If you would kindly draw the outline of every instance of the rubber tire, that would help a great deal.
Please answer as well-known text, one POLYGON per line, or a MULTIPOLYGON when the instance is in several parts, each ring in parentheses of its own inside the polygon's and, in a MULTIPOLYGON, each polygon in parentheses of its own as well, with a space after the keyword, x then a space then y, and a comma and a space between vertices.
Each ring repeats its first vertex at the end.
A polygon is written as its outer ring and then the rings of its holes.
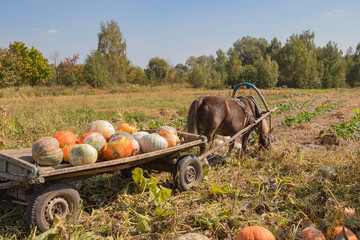
POLYGON ((45 232, 51 228, 51 224, 46 220, 45 213, 46 207, 52 199, 56 198, 60 198, 65 200, 68 206, 68 209, 71 214, 74 214, 77 208, 80 201, 80 196, 78 192, 74 189, 72 185, 66 183, 58 182, 55 182, 46 184, 41 188, 36 191, 32 196, 27 207, 26 214, 26 219, 29 224, 38 228, 41 232, 45 232))
POLYGON ((183 191, 188 191, 192 189, 190 188, 196 187, 201 181, 203 177, 203 168, 201 163, 199 159, 194 155, 189 154, 191 155, 186 155, 179 158, 176 164, 175 172, 173 174, 175 184, 179 189, 183 191), (187 178, 187 174, 195 175, 193 180, 189 182, 187 178))

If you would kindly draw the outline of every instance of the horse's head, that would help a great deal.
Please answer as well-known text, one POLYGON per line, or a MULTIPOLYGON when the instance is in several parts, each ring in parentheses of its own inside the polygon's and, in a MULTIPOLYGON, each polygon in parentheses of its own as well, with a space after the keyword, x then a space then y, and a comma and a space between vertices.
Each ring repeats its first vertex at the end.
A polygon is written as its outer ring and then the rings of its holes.
POLYGON ((266 148, 270 145, 273 140, 273 138, 271 134, 273 132, 273 128, 271 129, 269 129, 268 125, 266 120, 263 120, 259 125, 258 130, 259 138, 259 142, 262 147, 266 148))

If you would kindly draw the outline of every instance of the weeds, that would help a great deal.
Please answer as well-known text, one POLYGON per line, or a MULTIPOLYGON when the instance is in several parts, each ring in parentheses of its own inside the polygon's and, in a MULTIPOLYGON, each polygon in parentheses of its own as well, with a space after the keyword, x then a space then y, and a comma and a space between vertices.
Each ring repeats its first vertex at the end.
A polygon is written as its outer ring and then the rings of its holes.
POLYGON ((340 100, 339 102, 327 104, 326 106, 323 102, 321 106, 315 108, 314 112, 310 112, 306 110, 302 111, 300 114, 296 115, 289 115, 285 116, 285 120, 281 124, 287 126, 295 125, 299 123, 304 123, 312 121, 313 119, 317 117, 325 114, 332 111, 332 110, 336 108, 343 103, 340 100))

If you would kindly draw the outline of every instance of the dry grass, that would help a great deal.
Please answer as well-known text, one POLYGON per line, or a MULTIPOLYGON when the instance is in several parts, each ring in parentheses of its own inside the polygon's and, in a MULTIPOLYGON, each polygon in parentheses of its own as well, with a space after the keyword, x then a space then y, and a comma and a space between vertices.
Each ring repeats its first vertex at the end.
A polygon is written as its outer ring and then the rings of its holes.
MULTIPOLYGON (((345 101, 341 106, 309 123, 288 127, 280 125, 286 113, 278 114, 273 117, 274 134, 275 140, 271 150, 259 151, 256 144, 250 147, 246 159, 237 159, 236 155, 225 157, 225 151, 220 151, 211 161, 212 169, 206 172, 203 181, 194 191, 180 192, 174 188, 169 174, 165 173, 144 175, 148 177, 153 176, 158 180, 158 185, 173 190, 170 198, 158 205, 154 204, 154 196, 148 191, 139 191, 134 181, 123 177, 118 173, 98 176, 75 184, 83 200, 83 207, 80 220, 75 224, 59 222, 50 232, 57 238, 77 239, 85 235, 90 239, 173 239, 182 234, 189 232, 199 232, 213 239, 230 239, 243 227, 253 225, 264 226, 273 232, 277 239, 296 239, 297 232, 310 223, 322 230, 334 223, 344 224, 360 237, 360 202, 358 195, 360 188, 360 143, 355 140, 343 141, 340 146, 321 145, 317 138, 320 130, 329 128, 333 123, 349 119, 360 102, 360 96, 352 90, 312 90, 274 89, 262 91, 270 103, 294 101, 302 102, 314 99, 311 104, 291 110, 291 114, 296 114, 304 110, 311 110, 325 102, 345 101), (354 219, 337 213, 345 207, 356 208, 357 214, 354 219), (320 169, 328 165, 336 171, 336 176, 322 175, 320 169), (145 232, 138 224, 143 220, 149 224, 145 232)), ((106 119, 116 125, 124 120, 124 111, 131 113, 127 118, 133 121, 140 118, 145 127, 153 120, 168 123, 171 114, 176 118, 186 117, 187 108, 196 97, 211 94, 230 97, 231 90, 197 90, 185 88, 181 86, 169 86, 161 88, 137 88, 133 85, 116 91, 94 90, 94 95, 84 95, 81 89, 73 92, 71 96, 47 96, 35 97, 30 89, 18 90, 17 96, 8 96, 4 94, 0 101, 3 117, 1 124, 0 140, 2 148, 30 147, 37 138, 47 135, 51 135, 60 130, 69 129, 78 134, 82 133, 91 121, 99 119, 106 119)), ((0 209, 0 239, 31 239, 40 235, 26 225, 24 217, 25 207, 4 200, 0 209)), ((241 90, 238 94, 249 95, 253 92, 241 90)), ((49 88, 41 92, 50 92, 49 88)))

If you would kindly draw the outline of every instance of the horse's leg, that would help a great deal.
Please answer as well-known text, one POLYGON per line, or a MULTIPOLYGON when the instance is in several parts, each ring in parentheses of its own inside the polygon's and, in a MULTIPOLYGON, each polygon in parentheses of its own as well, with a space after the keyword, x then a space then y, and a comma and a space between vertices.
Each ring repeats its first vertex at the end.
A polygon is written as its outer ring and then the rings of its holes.
POLYGON ((251 131, 249 131, 245 133, 242 137, 242 147, 240 153, 240 159, 244 159, 245 157, 245 156, 247 149, 247 145, 248 139, 251 133, 251 131))
MULTIPOLYGON (((204 154, 206 150, 206 148, 210 142, 210 147, 212 147, 213 139, 215 132, 215 130, 212 130, 206 129, 204 135, 207 137, 208 143, 206 146, 201 146, 200 149, 200 155, 204 154)), ((209 168, 209 169, 211 168, 208 162, 207 158, 203 158, 201 161, 202 166, 205 167, 209 168)))
POLYGON ((235 140, 234 140, 229 144, 228 153, 227 151, 227 156, 230 156, 230 154, 235 144, 235 140))

